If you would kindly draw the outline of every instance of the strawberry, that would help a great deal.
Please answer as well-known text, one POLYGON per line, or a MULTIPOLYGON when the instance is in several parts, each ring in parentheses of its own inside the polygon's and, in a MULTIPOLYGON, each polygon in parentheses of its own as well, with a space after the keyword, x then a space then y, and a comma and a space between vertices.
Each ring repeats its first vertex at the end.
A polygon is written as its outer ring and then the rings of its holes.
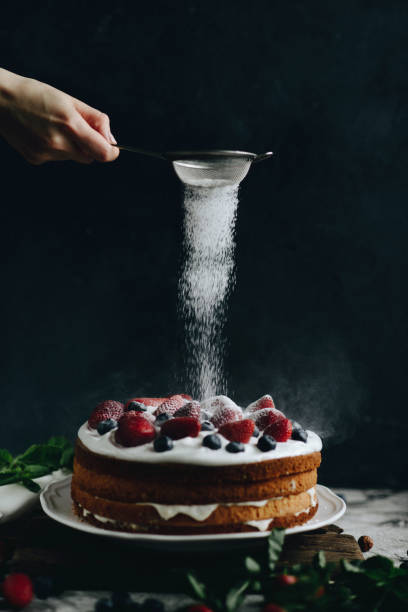
POLYGON ((210 419, 214 426, 218 428, 227 423, 237 421, 242 419, 242 413, 241 409, 232 402, 230 407, 226 406, 221 406, 215 410, 214 414, 210 419))
POLYGON ((277 605, 273 603, 268 603, 262 608, 262 612, 286 612, 286 608, 282 608, 282 607, 277 605))
POLYGON ((223 425, 219 428, 219 433, 229 440, 235 442, 248 443, 251 438, 255 428, 255 422, 251 419, 245 419, 232 422, 230 422, 223 425))
POLYGON ((118 428, 115 433, 115 438, 118 443, 126 447, 130 447, 142 445, 152 441, 155 437, 156 433, 154 426, 138 412, 133 411, 129 411, 121 417, 118 424, 118 428))
POLYGON ((263 408, 265 409, 258 410, 252 414, 251 418, 255 421, 256 426, 261 430, 265 429, 269 425, 273 423, 278 419, 284 417, 283 413, 277 409, 267 408, 263 408))
POLYGON ((183 416, 192 417, 200 420, 201 414, 201 410, 199 401, 192 401, 185 404, 174 413, 174 417, 179 417, 183 416))
POLYGON ((129 404, 133 401, 143 404, 146 406, 158 407, 161 403, 167 399, 168 398, 154 398, 142 397, 140 398, 132 398, 127 401, 125 405, 125 409, 127 408, 129 404))
POLYGON ((15 608, 22 608, 29 604, 33 597, 33 586, 30 577, 23 573, 12 573, 5 577, 3 584, 3 594, 8 603, 15 608))
POLYGON ((285 417, 280 417, 268 426, 264 431, 264 435, 269 435, 273 437, 277 442, 285 442, 290 439, 292 432, 292 424, 290 420, 285 417))
POLYGON ((176 417, 164 422, 161 428, 161 436, 165 435, 175 440, 181 439, 189 436, 192 437, 197 437, 201 427, 200 422, 196 418, 190 417, 176 417))
POLYGON ((276 581, 278 585, 283 587, 295 584, 298 580, 296 576, 288 574, 281 574, 276 577, 276 581))
POLYGON ((180 395, 173 395, 164 400, 155 410, 154 415, 157 417, 159 414, 166 413, 173 416, 176 411, 187 403, 187 400, 180 395))
POLYGON ((194 604, 196 605, 191 605, 186 608, 185 607, 185 612, 213 612, 213 610, 203 604, 194 604))
POLYGON ((275 408, 275 405, 273 400, 271 396, 269 395, 265 395, 249 405, 248 404, 247 411, 250 413, 267 408, 275 408))
POLYGON ((182 397, 187 400, 190 401, 191 401, 194 399, 190 396, 192 395, 184 394, 180 394, 181 396, 182 397))
POLYGON ((124 411, 124 407, 122 403, 117 401, 111 400, 105 400, 99 404, 93 411, 91 415, 88 420, 88 425, 92 428, 96 428, 99 422, 110 419, 118 420, 122 416, 124 411))

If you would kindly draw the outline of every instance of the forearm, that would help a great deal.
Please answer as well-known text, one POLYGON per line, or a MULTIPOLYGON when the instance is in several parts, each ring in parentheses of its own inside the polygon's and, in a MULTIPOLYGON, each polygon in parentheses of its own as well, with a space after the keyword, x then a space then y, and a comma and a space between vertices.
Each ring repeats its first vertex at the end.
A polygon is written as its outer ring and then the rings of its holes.
POLYGON ((18 89, 23 82, 24 78, 5 69, 0 68, 0 111, 5 109, 14 104, 16 97, 16 93, 18 89))

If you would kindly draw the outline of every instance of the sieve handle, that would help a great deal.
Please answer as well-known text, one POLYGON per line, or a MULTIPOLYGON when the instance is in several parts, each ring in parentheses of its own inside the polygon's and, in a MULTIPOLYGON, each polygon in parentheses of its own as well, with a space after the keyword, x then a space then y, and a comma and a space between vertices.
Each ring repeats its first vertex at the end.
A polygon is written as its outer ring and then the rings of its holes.
POLYGON ((265 152, 267 153, 257 155, 256 158, 254 158, 252 163, 262 161, 271 157, 275 153, 271 152, 265 152))
POLYGON ((157 158, 162 159, 166 159, 163 154, 156 152, 136 148, 132 146, 127 145, 115 144, 111 143, 111 145, 123 150, 139 154, 157 158))

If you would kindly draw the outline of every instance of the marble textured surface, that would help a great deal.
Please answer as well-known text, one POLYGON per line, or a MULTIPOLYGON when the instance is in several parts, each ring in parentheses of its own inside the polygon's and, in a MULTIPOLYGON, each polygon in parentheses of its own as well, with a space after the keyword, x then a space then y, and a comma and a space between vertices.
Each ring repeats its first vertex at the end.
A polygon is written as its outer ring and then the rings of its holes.
MULTIPOLYGON (((394 491, 381 489, 377 490, 371 489, 364 490, 356 489, 336 489, 335 492, 344 496, 347 504, 347 512, 337 523, 347 533, 353 534, 357 540, 362 535, 369 535, 374 541, 374 548, 366 555, 379 554, 388 556, 397 564, 408 557, 408 491, 394 491)), ((109 596, 109 591, 67 591, 59 598, 51 598, 46 601, 35 600, 26 608, 27 612, 72 612, 76 611, 87 612, 92 612, 96 601, 101 597, 109 596)), ((165 603, 167 612, 173 612, 192 601, 184 595, 177 595, 171 594, 158 596, 145 593, 136 593, 132 595, 135 601, 142 602, 149 596, 153 596, 165 603)), ((251 596, 246 599, 245 604, 242 608, 242 612, 258 611, 260 598, 256 596, 251 596)))

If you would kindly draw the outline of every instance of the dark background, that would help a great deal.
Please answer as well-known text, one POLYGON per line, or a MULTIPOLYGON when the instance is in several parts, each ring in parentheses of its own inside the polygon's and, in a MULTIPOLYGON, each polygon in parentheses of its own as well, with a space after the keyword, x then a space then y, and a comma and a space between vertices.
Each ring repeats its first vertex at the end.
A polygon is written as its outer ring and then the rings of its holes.
MULTIPOLYGON (((406 2, 329 2, 245 1, 115 2, 3 2, 0 29, 1 64, 5 68, 49 83, 108 113, 117 140, 156 150, 211 147, 277 152, 274 159, 253 168, 241 188, 237 228, 237 285, 231 300, 227 332, 229 340, 229 394, 242 405, 269 391, 279 407, 325 435, 325 449, 319 481, 332 485, 403 486, 407 484, 407 230, 407 46, 408 10, 406 2)), ((73 435, 99 400, 179 391, 183 355, 176 306, 178 273, 181 255, 182 189, 169 164, 122 153, 116 163, 84 166, 60 162, 32 168, 1 140, 1 406, 0 445, 17 451, 52 434, 73 435)))

